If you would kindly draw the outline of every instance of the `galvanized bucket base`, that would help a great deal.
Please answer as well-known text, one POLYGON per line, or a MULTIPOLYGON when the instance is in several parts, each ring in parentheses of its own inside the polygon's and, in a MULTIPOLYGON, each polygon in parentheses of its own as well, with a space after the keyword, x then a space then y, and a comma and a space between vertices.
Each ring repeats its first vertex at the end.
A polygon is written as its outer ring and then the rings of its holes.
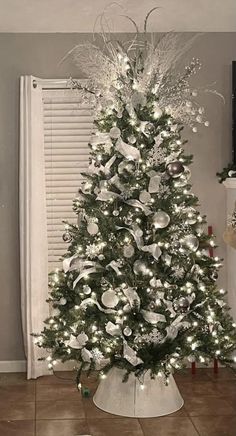
POLYGON ((106 412, 117 415, 126 417, 145 418, 157 417, 170 414, 180 409, 184 403, 174 379, 171 375, 168 386, 165 385, 163 378, 156 377, 155 379, 151 379, 148 371, 144 377, 143 384, 131 373, 127 382, 122 382, 124 374, 124 370, 115 367, 110 370, 105 378, 101 380, 93 399, 95 405, 100 409, 106 412))

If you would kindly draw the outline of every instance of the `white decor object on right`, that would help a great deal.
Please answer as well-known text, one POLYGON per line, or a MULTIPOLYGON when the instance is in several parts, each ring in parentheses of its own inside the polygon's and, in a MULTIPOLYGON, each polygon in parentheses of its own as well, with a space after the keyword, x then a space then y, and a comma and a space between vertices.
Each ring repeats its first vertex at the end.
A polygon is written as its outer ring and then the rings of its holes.
POLYGON ((106 412, 121 416, 140 418, 156 417, 170 414, 180 409, 184 403, 174 379, 171 374, 168 385, 166 385, 164 377, 157 377, 151 380, 149 370, 140 381, 133 373, 130 374, 127 382, 123 382, 125 371, 114 366, 108 373, 105 378, 102 378, 93 399, 96 406, 106 412))

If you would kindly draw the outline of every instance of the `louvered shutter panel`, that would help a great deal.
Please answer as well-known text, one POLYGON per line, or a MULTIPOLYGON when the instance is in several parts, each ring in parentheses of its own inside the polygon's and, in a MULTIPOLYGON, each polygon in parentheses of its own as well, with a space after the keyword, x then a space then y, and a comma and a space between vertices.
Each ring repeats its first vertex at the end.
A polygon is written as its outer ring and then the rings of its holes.
POLYGON ((67 220, 71 223, 76 223, 76 216, 72 209, 72 203, 77 194, 80 185, 82 180, 81 172, 86 171, 88 166, 89 150, 88 145, 93 127, 92 111, 90 107, 82 105, 75 90, 69 90, 58 89, 54 90, 43 90, 44 133, 45 173, 46 181, 47 213, 48 251, 49 271, 50 271, 61 265, 60 258, 66 251, 68 244, 61 239, 64 232, 64 225, 61 220, 67 220))

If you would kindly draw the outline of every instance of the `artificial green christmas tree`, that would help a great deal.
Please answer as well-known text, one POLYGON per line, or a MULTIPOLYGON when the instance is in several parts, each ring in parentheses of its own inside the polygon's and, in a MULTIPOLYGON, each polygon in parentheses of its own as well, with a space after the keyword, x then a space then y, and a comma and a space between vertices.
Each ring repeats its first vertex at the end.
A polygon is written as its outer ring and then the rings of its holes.
POLYGON ((152 377, 161 376, 168 382, 169 375, 185 364, 188 359, 208 364, 214 357, 223 363, 230 363, 232 352, 235 348, 236 330, 224 299, 224 291, 217 288, 216 281, 221 262, 218 258, 211 258, 208 251, 214 244, 214 238, 205 232, 205 218, 197 211, 198 200, 191 188, 189 167, 193 157, 186 154, 182 130, 186 124, 196 134, 197 126, 209 124, 204 115, 204 109, 197 102, 197 91, 190 87, 189 80, 200 66, 199 59, 193 59, 183 72, 178 72, 177 61, 185 48, 178 49, 178 37, 168 33, 156 43, 145 36, 140 40, 136 38, 126 45, 108 40, 102 50, 91 44, 79 46, 73 51, 74 56, 89 77, 85 87, 76 81, 71 81, 83 98, 94 104, 96 132, 92 135, 90 164, 83 185, 74 201, 74 210, 78 217, 78 225, 68 225, 64 238, 70 243, 63 261, 63 268, 50 275, 50 303, 55 310, 38 340, 40 346, 51 351, 47 361, 51 369, 58 360, 74 360, 80 374, 81 370, 98 370, 103 377, 111 367, 117 367, 125 370, 126 377, 133 372, 139 379, 149 370, 152 377))

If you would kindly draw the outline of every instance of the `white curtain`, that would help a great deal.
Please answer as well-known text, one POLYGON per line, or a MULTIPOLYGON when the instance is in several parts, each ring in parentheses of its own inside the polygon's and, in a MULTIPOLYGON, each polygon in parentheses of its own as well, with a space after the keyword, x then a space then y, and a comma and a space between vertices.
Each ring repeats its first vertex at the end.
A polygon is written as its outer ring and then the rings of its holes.
POLYGON ((45 354, 44 350, 38 348, 35 344, 31 333, 40 333, 43 328, 43 321, 48 315, 48 306, 45 301, 48 296, 48 274, 47 241, 46 205, 45 184, 43 123, 42 90, 36 78, 29 76, 22 76, 20 80, 20 153, 19 186, 20 194, 19 198, 20 214, 20 264, 21 286, 21 302, 24 343, 27 362, 27 378, 36 378, 47 373, 47 364, 37 360, 45 354))

